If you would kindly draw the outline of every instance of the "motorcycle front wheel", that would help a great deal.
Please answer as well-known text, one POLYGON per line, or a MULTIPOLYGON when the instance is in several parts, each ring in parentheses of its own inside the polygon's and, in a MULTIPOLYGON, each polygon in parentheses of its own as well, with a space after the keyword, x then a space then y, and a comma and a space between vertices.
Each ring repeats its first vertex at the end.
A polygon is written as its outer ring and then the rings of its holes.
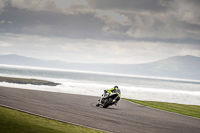
POLYGON ((101 105, 98 103, 95 105, 98 107, 101 105))

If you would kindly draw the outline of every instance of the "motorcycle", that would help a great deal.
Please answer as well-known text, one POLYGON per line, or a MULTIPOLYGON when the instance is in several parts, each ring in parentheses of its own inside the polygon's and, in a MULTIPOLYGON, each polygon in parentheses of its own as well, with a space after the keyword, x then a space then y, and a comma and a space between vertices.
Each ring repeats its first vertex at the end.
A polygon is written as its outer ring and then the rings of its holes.
POLYGON ((101 98, 98 100, 96 105, 97 107, 102 106, 103 108, 107 108, 107 107, 112 105, 116 103, 118 98, 119 98, 118 94, 116 93, 111 93, 107 95, 106 94, 102 94, 101 98))

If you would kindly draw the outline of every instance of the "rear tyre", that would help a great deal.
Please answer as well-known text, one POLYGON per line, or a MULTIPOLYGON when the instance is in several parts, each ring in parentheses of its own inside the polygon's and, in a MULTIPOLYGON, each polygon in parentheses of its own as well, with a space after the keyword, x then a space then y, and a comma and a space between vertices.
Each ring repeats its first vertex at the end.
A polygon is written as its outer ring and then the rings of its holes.
POLYGON ((109 98, 107 102, 106 100, 105 103, 103 107, 103 108, 107 108, 108 106, 112 104, 113 99, 111 98, 109 98))

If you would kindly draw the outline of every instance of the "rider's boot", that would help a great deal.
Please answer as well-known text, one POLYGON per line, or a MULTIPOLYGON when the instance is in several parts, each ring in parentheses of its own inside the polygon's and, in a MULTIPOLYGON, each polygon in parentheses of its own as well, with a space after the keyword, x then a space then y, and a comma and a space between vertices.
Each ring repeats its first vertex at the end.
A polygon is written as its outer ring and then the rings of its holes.
POLYGON ((119 101, 115 101, 114 105, 115 104, 116 107, 118 102, 119 101))

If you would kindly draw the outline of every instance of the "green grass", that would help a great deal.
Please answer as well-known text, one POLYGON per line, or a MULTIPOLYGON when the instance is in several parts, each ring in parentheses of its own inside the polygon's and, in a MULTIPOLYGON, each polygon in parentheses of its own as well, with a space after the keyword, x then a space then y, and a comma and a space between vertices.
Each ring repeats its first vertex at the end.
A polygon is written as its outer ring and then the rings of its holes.
POLYGON ((180 104, 170 103, 160 102, 148 101, 144 101, 129 99, 125 99, 130 101, 132 102, 146 106, 151 107, 158 109, 167 111, 180 114, 194 117, 200 118, 200 106, 192 105, 186 105, 180 104))
POLYGON ((101 133, 101 131, 96 130, 78 126, 73 125, 60 122, 37 116, 33 115, 6 108, 2 107, 0 107, 0 132, 3 133, 101 133))

